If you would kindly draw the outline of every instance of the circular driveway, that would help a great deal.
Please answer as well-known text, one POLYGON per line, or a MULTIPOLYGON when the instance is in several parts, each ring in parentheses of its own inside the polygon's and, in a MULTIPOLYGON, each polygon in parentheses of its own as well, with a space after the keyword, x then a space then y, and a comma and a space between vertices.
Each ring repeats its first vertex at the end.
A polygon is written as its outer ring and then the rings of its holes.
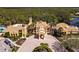
POLYGON ((40 43, 47 43, 50 49, 55 52, 65 52, 66 51, 64 47, 61 46, 59 41, 54 37, 50 35, 45 35, 45 38, 44 39, 40 39, 34 38, 34 35, 33 35, 29 37, 28 38, 22 45, 18 50, 17 52, 32 52, 35 47, 40 46, 40 43))

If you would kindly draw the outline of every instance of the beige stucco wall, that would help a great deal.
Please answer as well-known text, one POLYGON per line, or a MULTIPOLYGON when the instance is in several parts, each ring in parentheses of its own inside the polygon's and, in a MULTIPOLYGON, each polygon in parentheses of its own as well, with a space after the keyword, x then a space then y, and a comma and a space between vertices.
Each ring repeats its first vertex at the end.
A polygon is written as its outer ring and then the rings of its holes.
POLYGON ((24 36, 25 37, 27 33, 27 26, 24 27, 20 26, 13 27, 13 25, 11 25, 7 27, 6 31, 10 33, 10 35, 14 34, 18 36, 19 34, 19 30, 22 30, 22 38, 24 36))

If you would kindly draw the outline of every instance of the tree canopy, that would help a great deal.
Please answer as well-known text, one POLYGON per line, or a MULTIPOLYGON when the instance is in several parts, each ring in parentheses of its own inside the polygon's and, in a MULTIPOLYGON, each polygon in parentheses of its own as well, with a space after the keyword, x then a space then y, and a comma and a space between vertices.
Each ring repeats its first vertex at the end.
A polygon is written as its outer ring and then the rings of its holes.
POLYGON ((79 11, 79 8, 62 8, 60 7, 60 8, 55 8, 55 7, 52 8, 52 7, 51 8, 47 8, 45 7, 45 8, 39 7, 39 8, 31 8, 31 7, 28 7, 28 8, 19 8, 19 7, 18 8, 12 8, 10 7, 10 8, 8 7, 7 8, 0 8, 0 25, 9 25, 9 24, 15 24, 15 23, 28 23, 28 16, 33 16, 34 19, 33 20, 35 22, 38 19, 36 17, 41 17, 44 20, 48 22, 68 22, 71 16, 71 14, 73 14, 79 11), (34 17, 35 17, 35 18, 34 17), (35 18, 36 18, 36 19, 35 18))

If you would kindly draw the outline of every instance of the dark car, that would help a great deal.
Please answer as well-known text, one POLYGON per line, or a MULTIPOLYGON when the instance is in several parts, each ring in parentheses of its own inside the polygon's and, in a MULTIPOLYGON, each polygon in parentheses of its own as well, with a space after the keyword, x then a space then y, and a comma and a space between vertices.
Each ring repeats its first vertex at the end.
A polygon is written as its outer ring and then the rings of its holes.
POLYGON ((5 39, 4 42, 6 44, 10 46, 10 47, 14 47, 14 45, 7 39, 5 39))

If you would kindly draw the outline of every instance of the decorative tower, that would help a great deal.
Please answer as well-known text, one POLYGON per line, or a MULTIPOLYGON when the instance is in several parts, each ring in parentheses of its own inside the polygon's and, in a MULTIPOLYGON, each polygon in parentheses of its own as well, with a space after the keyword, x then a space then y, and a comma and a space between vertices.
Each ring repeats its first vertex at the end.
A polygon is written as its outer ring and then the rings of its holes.
POLYGON ((32 23, 32 16, 29 16, 29 24, 27 25, 31 25, 32 23))
POLYGON ((38 21, 36 24, 36 36, 38 36, 38 38, 44 39, 44 37, 47 33, 48 25, 47 23, 42 21, 38 21))

